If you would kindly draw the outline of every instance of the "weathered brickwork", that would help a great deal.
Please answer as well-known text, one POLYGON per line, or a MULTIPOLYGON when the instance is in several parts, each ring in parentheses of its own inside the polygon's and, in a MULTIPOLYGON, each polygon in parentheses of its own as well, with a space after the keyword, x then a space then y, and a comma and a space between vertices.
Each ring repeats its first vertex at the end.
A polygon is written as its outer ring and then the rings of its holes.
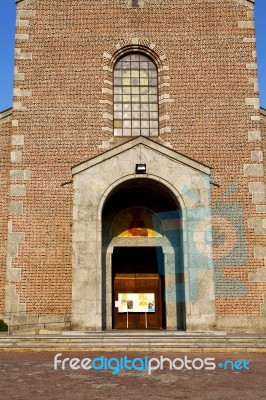
POLYGON ((265 145, 266 117, 259 108, 253 2, 246 0, 149 0, 134 2, 126 0, 67 0, 23 0, 17 2, 17 10, 14 97, 11 128, 10 116, 2 118, 0 128, 3 149, 1 186, 3 219, 1 225, 3 245, 0 256, 3 267, 0 276, 0 313, 4 312, 4 288, 6 284, 6 311, 20 316, 53 315, 71 314, 72 257, 72 225, 73 193, 71 167, 122 143, 129 138, 113 138, 113 84, 112 69, 119 56, 130 50, 144 51, 152 57, 158 68, 160 130, 156 141, 212 168, 212 205, 215 219, 232 217, 231 222, 236 220, 236 209, 244 225, 225 224, 223 233, 230 248, 237 241, 237 256, 227 258, 224 264, 218 263, 225 251, 218 239, 214 258, 215 274, 217 327, 234 330, 234 318, 239 329, 262 330, 260 319, 265 308, 265 203, 263 150, 265 145), (235 281, 239 291, 233 291, 235 281))
POLYGON ((6 274, 7 241, 8 232, 7 231, 8 218, 9 186, 10 155, 10 144, 11 130, 12 110, 10 109, 0 113, 0 155, 1 153, 0 162, 0 269, 0 315, 4 315, 5 307, 5 296, 6 274))
MULTIPOLYGON (((260 259, 262 262, 262 267, 258 269, 255 273, 249 276, 249 280, 263 284, 266 280, 266 239, 265 241, 266 233, 266 194, 265 179, 258 182, 253 182, 249 184, 249 189, 257 203, 256 207, 257 217, 249 220, 250 225, 254 230, 255 235, 259 235, 264 236, 264 241, 260 242, 260 244, 254 248, 254 258, 260 259)), ((266 112, 265 108, 260 110, 261 115, 260 120, 260 129, 264 134, 261 139, 262 141, 262 149, 265 149, 266 145, 265 139, 266 125, 266 112)), ((254 150, 252 154, 253 160, 257 162, 259 161, 264 167, 264 172, 266 167, 265 158, 265 154, 260 150, 254 150)), ((264 291, 264 300, 261 306, 261 313, 265 319, 266 312, 265 301, 265 297, 266 293, 264 291)))

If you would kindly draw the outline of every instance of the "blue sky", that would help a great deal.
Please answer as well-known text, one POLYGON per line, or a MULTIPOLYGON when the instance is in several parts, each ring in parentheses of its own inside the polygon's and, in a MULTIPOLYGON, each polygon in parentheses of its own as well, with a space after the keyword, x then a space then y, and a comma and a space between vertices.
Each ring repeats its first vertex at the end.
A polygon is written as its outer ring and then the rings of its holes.
MULTIPOLYGON (((12 106, 13 86, 14 43, 15 29, 15 0, 0 0, 0 35, 1 39, 0 48, 0 112, 12 106)), ((256 0, 255 7, 255 21, 257 45, 258 69, 259 85, 260 103, 261 107, 266 108, 266 0, 256 0)))

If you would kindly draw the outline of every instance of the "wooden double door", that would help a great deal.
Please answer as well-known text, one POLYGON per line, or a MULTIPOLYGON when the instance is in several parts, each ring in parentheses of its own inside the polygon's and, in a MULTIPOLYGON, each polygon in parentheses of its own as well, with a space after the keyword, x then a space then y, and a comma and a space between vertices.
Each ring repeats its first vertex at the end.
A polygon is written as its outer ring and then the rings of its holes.
POLYGON ((164 292, 164 275, 160 273, 158 264, 162 262, 162 253, 160 248, 146 247, 136 247, 132 248, 128 247, 114 248, 112 263, 113 279, 113 329, 161 329, 165 328, 165 315, 164 292), (114 302, 118 301, 118 297, 119 293, 153 293, 155 300, 155 311, 146 313, 142 312, 136 312, 120 313, 114 302))

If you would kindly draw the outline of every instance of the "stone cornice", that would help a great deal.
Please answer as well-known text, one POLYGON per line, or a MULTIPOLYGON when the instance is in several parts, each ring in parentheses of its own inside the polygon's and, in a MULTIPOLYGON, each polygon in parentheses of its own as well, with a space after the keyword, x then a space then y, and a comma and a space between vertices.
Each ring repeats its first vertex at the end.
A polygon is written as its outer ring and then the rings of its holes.
POLYGON ((16 5, 17 4, 21 2, 28 1, 30 0, 15 0, 16 5))
MULTIPOLYGON (((255 4, 255 0, 244 0, 249 3, 255 4)), ((16 4, 21 2, 26 0, 15 0, 16 4)))
POLYGON ((3 119, 11 115, 12 115, 13 110, 12 106, 11 108, 9 108, 0 112, 0 119, 3 119))
POLYGON ((266 109, 261 107, 260 108, 260 112, 265 118, 266 116, 266 109))
POLYGON ((142 136, 138 136, 130 140, 107 151, 82 162, 79 164, 72 167, 72 175, 75 175, 93 166, 101 163, 111 158, 117 157, 118 155, 130 150, 135 147, 142 145, 175 161, 180 164, 189 166, 194 169, 202 172, 206 174, 211 174, 211 168, 204 164, 188 157, 157 142, 149 138, 142 136))

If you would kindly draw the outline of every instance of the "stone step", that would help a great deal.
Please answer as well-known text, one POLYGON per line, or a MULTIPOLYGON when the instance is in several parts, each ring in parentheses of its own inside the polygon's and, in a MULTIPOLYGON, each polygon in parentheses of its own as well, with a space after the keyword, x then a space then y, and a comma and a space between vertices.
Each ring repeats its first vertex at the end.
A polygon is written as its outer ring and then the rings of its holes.
POLYGON ((226 350, 237 351, 257 351, 261 352, 266 351, 266 335, 253 335, 237 334, 227 335, 205 334, 191 335, 187 333, 181 336, 171 333, 144 335, 140 333, 122 333, 99 332, 95 333, 87 333, 83 335, 31 335, 9 336, 0 336, 0 351, 17 350, 48 350, 55 351, 66 350, 115 351, 128 351, 132 350, 153 351, 167 349, 167 351, 175 351, 182 350, 205 351, 208 349, 216 349, 216 351, 226 350))

